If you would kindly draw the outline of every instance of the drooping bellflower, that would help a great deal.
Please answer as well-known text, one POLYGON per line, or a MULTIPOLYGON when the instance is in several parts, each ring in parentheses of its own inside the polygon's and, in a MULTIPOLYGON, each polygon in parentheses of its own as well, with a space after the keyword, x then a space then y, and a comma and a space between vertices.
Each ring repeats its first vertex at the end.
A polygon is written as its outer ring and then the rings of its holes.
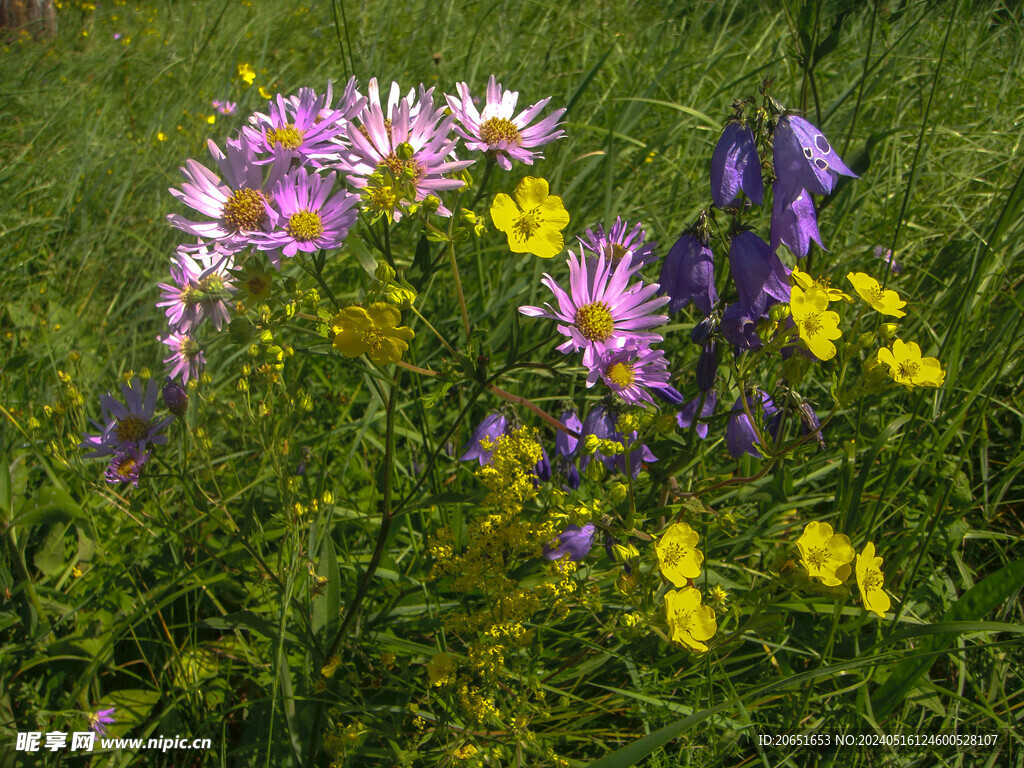
POLYGON ((807 255, 812 239, 820 247, 824 248, 820 237, 813 200, 806 190, 802 190, 794 199, 788 201, 779 181, 773 182, 773 206, 771 222, 771 251, 776 251, 781 244, 785 244, 797 257, 803 258, 807 255))
POLYGON ((845 164, 819 129, 802 117, 787 114, 780 118, 775 130, 773 145, 775 172, 787 200, 792 201, 804 190, 813 194, 829 194, 834 187, 839 175, 858 177, 845 164))
POLYGON ((485 417, 476 428, 469 442, 464 447, 460 460, 466 461, 477 460, 481 466, 489 463, 495 446, 498 440, 506 433, 507 421, 504 415, 494 412, 485 417), (485 440, 491 447, 484 447, 485 440))
POLYGON ((715 287, 714 260, 710 246, 704 244, 695 236, 687 233, 682 235, 673 245, 664 259, 659 280, 663 293, 670 297, 669 312, 673 315, 692 301, 705 316, 710 315, 719 298, 715 287))
MULTIPOLYGON (((757 432, 747 416, 741 395, 734 403, 726 427, 726 442, 730 454, 734 459, 738 459, 745 453, 757 458, 761 458, 761 452, 753 446, 760 443, 757 432)), ((759 408, 766 420, 776 413, 777 409, 767 393, 758 390, 755 394, 747 397, 746 402, 751 415, 755 417, 759 408)))
POLYGON ((739 200, 739 194, 741 190, 753 204, 760 205, 763 201, 763 186, 760 161, 758 156, 754 134, 750 128, 738 122, 731 122, 726 126, 714 150, 711 163, 711 187, 713 203, 719 208, 735 207, 739 200))

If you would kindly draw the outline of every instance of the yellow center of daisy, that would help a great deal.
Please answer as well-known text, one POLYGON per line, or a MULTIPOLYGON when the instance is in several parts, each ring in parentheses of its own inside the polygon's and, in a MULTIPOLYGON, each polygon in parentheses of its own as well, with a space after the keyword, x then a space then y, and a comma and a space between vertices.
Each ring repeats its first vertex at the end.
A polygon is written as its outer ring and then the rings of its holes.
POLYGON ((302 210, 291 215, 287 225, 287 230, 290 236, 301 242, 310 242, 321 236, 325 230, 319 213, 302 210))
POLYGON ((617 386, 621 388, 626 388, 633 384, 635 380, 635 373, 633 365, 617 362, 608 367, 606 374, 608 378, 617 386))
POLYGON ((507 118, 492 117, 481 125, 480 132, 481 139, 487 143, 492 145, 500 142, 505 141, 511 144, 519 145, 521 141, 521 134, 512 121, 507 118))
POLYGON ((595 302, 579 307, 575 313, 574 322, 575 326, 584 337, 591 341, 603 342, 612 336, 614 329, 614 322, 608 306, 605 302, 595 302))
POLYGON ((381 330, 377 328, 368 328, 363 332, 362 340, 370 349, 372 353, 380 351, 383 346, 383 334, 381 330))
POLYGON ((186 306, 194 306, 200 303, 203 297, 202 292, 191 286, 187 286, 181 290, 179 297, 180 301, 186 306))
POLYGON ((278 129, 272 129, 267 131, 267 139, 269 144, 272 148, 278 144, 282 145, 286 149, 295 150, 301 147, 304 137, 304 133, 296 128, 291 122, 283 127, 278 129))
POLYGON ((236 231, 241 232, 258 230, 267 219, 266 200, 261 192, 246 187, 233 192, 223 207, 222 216, 226 224, 236 231))
POLYGON ((810 547, 807 560, 815 569, 821 569, 829 558, 829 549, 826 547, 810 547))
POLYGON ((616 243, 608 243, 605 248, 605 257, 610 260, 613 264, 617 264, 628 252, 626 248, 620 244, 616 243))
POLYGON ((118 440, 122 442, 138 442, 147 436, 150 426, 149 421, 145 420, 133 415, 129 415, 123 419, 118 419, 116 431, 118 440))
POLYGON ((125 456, 118 466, 116 471, 119 476, 126 479, 130 478, 136 471, 137 467, 137 462, 133 458, 125 456))
POLYGON ((897 375, 901 378, 911 380, 918 376, 921 367, 919 363, 911 361, 902 361, 898 366, 897 375))
POLYGON ((389 171, 392 177, 397 180, 404 179, 417 183, 426 175, 425 168, 413 158, 406 160, 402 160, 393 152, 378 163, 378 170, 385 170, 389 171))

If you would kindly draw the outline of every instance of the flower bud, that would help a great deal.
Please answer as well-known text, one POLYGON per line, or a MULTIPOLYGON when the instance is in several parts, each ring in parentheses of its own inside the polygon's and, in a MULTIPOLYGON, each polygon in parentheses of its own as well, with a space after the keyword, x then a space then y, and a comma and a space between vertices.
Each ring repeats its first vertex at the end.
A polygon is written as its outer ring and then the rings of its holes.
POLYGON ((431 194, 426 196, 421 202, 424 208, 431 213, 435 213, 440 206, 441 202, 437 196, 431 194))
POLYGON ((376 279, 385 284, 390 283, 397 276, 395 271, 386 261, 378 261, 375 271, 375 275, 376 279))
POLYGON ((883 338, 888 342, 897 336, 899 328, 898 323, 883 323, 880 330, 883 338))
POLYGON ((691 332, 691 341, 695 344, 704 344, 711 336, 714 332, 717 324, 715 320, 712 316, 708 316, 698 323, 691 332))
POLYGON ((772 321, 776 323, 781 322, 792 314, 789 306, 789 304, 774 304, 769 311, 769 316, 772 321))
POLYGON ((181 417, 186 413, 188 406, 188 398, 187 393, 183 387, 169 377, 167 377, 162 393, 164 403, 170 412, 176 416, 181 417))
POLYGON ((699 389, 703 392, 707 392, 713 389, 717 373, 719 363, 717 345, 714 341, 704 345, 700 355, 697 366, 696 375, 697 382, 699 389))

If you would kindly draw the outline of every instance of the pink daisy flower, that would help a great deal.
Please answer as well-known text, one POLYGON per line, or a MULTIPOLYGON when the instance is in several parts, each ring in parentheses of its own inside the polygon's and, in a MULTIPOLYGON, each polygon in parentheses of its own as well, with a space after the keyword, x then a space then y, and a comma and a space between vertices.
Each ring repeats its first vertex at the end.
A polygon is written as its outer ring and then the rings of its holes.
POLYGON ((669 383, 671 375, 663 351, 630 344, 620 349, 610 350, 601 355, 596 366, 587 373, 587 388, 591 387, 602 379, 616 396, 628 403, 643 406, 654 401, 648 389, 653 389, 662 399, 677 404, 682 402, 681 396, 669 383))
POLYGON ((597 225, 593 230, 587 229, 582 237, 577 238, 582 248, 588 252, 588 261, 595 263, 598 256, 604 256, 609 266, 613 267, 626 255, 631 256, 632 272, 637 272, 645 265, 657 259, 654 252, 658 242, 645 243, 646 233, 639 221, 630 229, 628 224, 619 217, 606 234, 602 225, 597 225))
POLYGON ((174 379, 180 375, 182 384, 187 384, 189 378, 197 378, 199 373, 206 362, 198 343, 191 335, 185 333, 171 332, 166 336, 157 338, 160 342, 168 346, 172 353, 163 362, 170 367, 169 378, 174 379))
POLYGON ((153 378, 148 381, 144 391, 140 380, 136 378, 129 383, 123 383, 121 387, 124 403, 118 400, 108 392, 100 398, 101 410, 101 422, 90 420, 101 432, 97 435, 84 434, 80 447, 93 449, 85 458, 111 455, 132 445, 142 450, 148 443, 164 444, 168 441, 165 435, 157 434, 174 420, 171 415, 159 421, 153 421, 159 387, 153 378))
POLYGON ((486 105, 478 112, 466 83, 458 83, 456 87, 460 98, 446 94, 447 102, 458 122, 455 126, 456 133, 464 138, 469 149, 490 153, 500 167, 507 171, 511 169, 512 159, 532 166, 535 158, 543 158, 542 154, 531 149, 544 145, 564 136, 564 131, 556 130, 565 109, 559 109, 533 126, 529 125, 550 101, 550 97, 543 99, 515 116, 515 109, 519 96, 518 92, 504 91, 491 74, 486 91, 486 105))
POLYGON ((229 321, 229 299, 236 290, 229 274, 234 267, 232 255, 215 244, 211 246, 199 244, 191 246, 180 245, 170 269, 172 283, 159 283, 163 295, 155 306, 164 308, 171 329, 185 334, 193 330, 208 316, 218 331, 229 321))
POLYGON ((583 365, 594 369, 601 356, 610 350, 621 349, 628 344, 649 345, 662 340, 662 336, 645 330, 667 322, 667 316, 651 314, 669 301, 667 297, 654 297, 659 288, 658 284, 644 285, 641 281, 627 286, 632 270, 631 258, 625 255, 613 269, 602 254, 592 267, 569 250, 570 291, 566 292, 546 273, 542 281, 556 297, 558 309, 546 304, 547 309, 531 306, 521 306, 518 311, 530 317, 545 317, 559 321, 558 332, 570 338, 557 348, 564 353, 583 349, 583 365))

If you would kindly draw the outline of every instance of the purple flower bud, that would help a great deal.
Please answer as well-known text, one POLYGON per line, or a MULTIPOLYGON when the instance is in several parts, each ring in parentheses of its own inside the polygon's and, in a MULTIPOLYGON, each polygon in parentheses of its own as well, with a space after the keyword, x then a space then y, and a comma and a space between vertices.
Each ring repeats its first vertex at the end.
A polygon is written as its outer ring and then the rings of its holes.
POLYGON ((810 195, 804 190, 792 201, 787 202, 780 183, 776 180, 773 184, 773 209, 771 221, 771 250, 776 251, 780 244, 785 244, 798 258, 803 258, 808 254, 811 239, 824 249, 817 224, 815 208, 810 195))
POLYGON ((687 403, 677 415, 677 423, 680 428, 686 429, 693 428, 700 440, 706 439, 708 432, 708 425, 705 420, 713 415, 717 402, 717 394, 712 391, 705 394, 703 393, 687 403), (700 417, 696 416, 700 408, 700 417), (696 426, 693 425, 696 418, 696 426))
POLYGON ((736 121, 727 125, 715 148, 711 163, 711 187, 713 203, 720 208, 733 207, 737 204, 740 190, 757 206, 763 202, 763 186, 760 163, 757 152, 754 134, 749 128, 736 121))
POLYGON ((168 376, 162 391, 163 400, 165 405, 172 414, 179 417, 184 416, 187 411, 188 405, 188 397, 186 389, 168 376))
MULTIPOLYGON (((757 458, 761 458, 761 452, 753 446, 759 443, 756 432, 747 415, 741 398, 737 398, 731 410, 726 429, 726 442, 730 454, 734 459, 738 459, 745 453, 757 458)), ((765 417, 770 419, 777 411, 770 397, 765 393, 758 390, 753 403, 748 396, 747 403, 751 415, 756 417, 757 407, 761 408, 765 417)))
POLYGON ((652 388, 652 392, 663 401, 673 405, 678 405, 682 403, 684 399, 682 395, 673 387, 667 385, 665 386, 656 388, 652 388))
POLYGON ((704 346, 699 357, 696 372, 696 378, 699 389, 703 392, 708 392, 713 388, 717 373, 719 363, 717 347, 717 343, 712 341, 704 346))
POLYGON ((542 456, 535 466, 533 472, 541 482, 547 482, 551 476, 551 464, 546 450, 542 446, 542 456))
POLYGON ((764 295, 782 302, 788 302, 790 297, 788 278, 789 272, 766 242, 750 231, 742 231, 733 237, 729 250, 730 271, 739 293, 739 303, 747 307, 754 307, 764 295))
POLYGON ((875 247, 873 252, 875 257, 880 259, 888 264, 891 272, 894 275, 899 275, 902 271, 902 266, 894 260, 891 250, 880 245, 875 247))
POLYGON ((773 145, 775 172, 787 199, 794 200, 803 189, 814 194, 829 194, 834 187, 839 174, 858 178, 844 163, 818 128, 806 120, 795 115, 785 115, 780 118, 776 127, 773 145))
POLYGON ((587 524, 582 527, 574 525, 568 525, 564 531, 557 537, 557 544, 553 547, 544 545, 544 556, 551 561, 567 556, 572 561, 577 562, 583 559, 592 548, 596 531, 596 527, 592 524, 587 524))
POLYGON ((703 320, 696 324, 691 333, 691 339, 692 343, 700 345, 705 344, 716 329, 717 323, 713 317, 709 316, 703 320))
POLYGON ((505 433, 507 422, 504 416, 499 413, 492 413, 485 417, 477 427, 472 437, 463 450, 460 460, 466 461, 476 459, 481 466, 490 462, 494 445, 505 433), (491 448, 485 448, 481 443, 485 439, 491 443, 491 448))
POLYGON ((691 234, 684 234, 674 244, 664 259, 659 281, 662 293, 670 297, 669 310, 673 315, 692 301, 704 315, 710 315, 714 306, 718 300, 718 295, 715 287, 713 254, 709 246, 703 244, 691 234))

